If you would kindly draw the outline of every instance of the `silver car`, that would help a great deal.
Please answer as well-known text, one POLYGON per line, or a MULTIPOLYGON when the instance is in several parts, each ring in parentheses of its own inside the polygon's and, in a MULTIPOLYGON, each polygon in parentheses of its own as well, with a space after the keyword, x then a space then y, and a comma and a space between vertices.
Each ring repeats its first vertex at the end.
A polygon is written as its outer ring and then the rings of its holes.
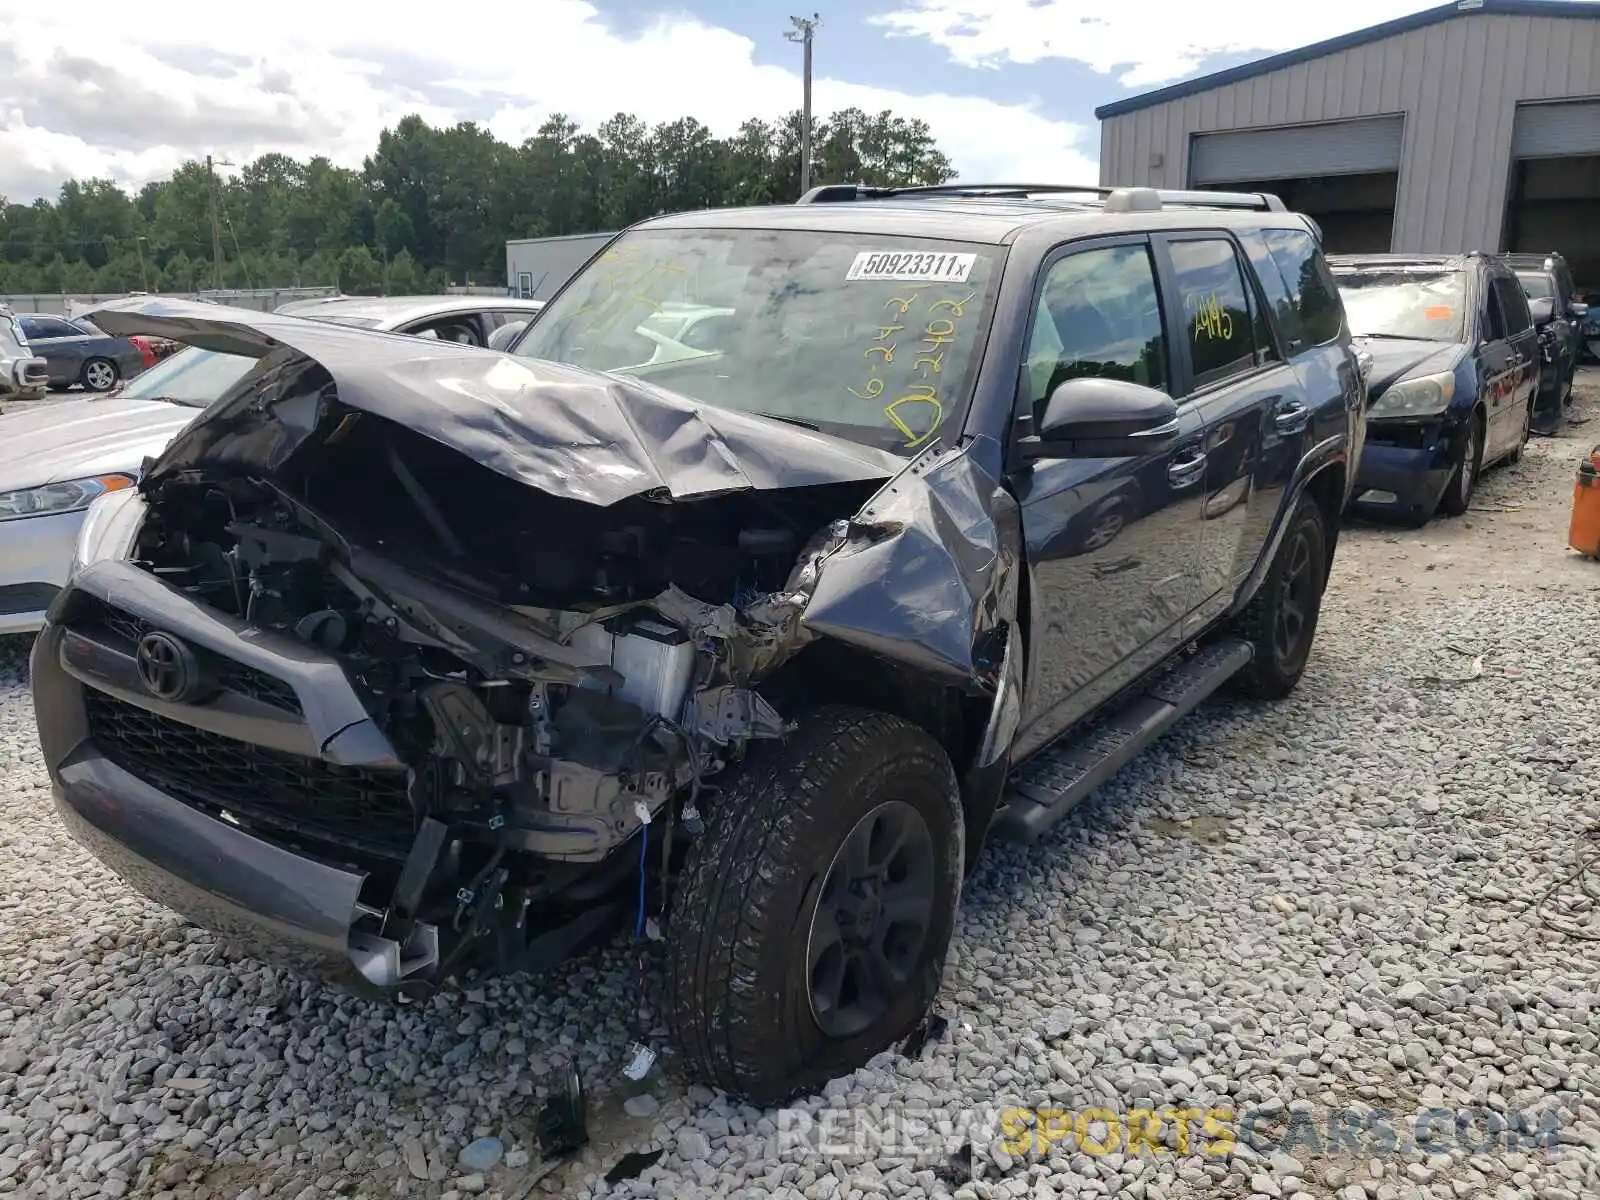
MULTIPOLYGON (((145 457, 156 455, 207 406, 247 373, 256 359, 189 347, 172 354, 107 396, 49 403, 0 415, 0 634, 30 633, 42 626, 46 609, 66 578, 85 509, 100 495, 134 485, 145 457)), ((544 303, 499 296, 461 295, 372 298, 338 297, 290 302, 277 311, 308 318, 495 348, 520 331, 544 303)))

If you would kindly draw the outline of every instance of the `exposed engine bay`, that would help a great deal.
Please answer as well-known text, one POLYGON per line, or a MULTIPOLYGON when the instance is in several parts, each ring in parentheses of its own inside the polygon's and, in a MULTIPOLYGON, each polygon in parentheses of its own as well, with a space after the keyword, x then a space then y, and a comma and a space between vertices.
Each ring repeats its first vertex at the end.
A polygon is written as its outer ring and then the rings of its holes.
POLYGON ((279 481, 190 477, 165 483, 141 535, 136 557, 168 582, 250 625, 291 635, 338 658, 370 714, 423 782, 417 810, 494 829, 507 847, 558 860, 598 861, 660 811, 670 795, 720 771, 753 738, 779 736, 785 721, 752 685, 800 647, 799 602, 786 605, 785 585, 837 535, 829 516, 854 510, 871 488, 851 483, 782 494, 743 493, 670 506, 635 498, 605 511, 532 492, 380 418, 364 417, 338 461, 301 477, 298 497, 279 481))
MULTIPOLYGON (((799 620, 818 559, 843 536, 843 521, 874 490, 870 483, 833 484, 779 493, 743 492, 670 505, 636 497, 604 510, 534 492, 380 417, 351 417, 336 458, 273 480, 215 472, 185 472, 155 488, 133 561, 207 607, 332 655, 409 770, 408 792, 423 853, 437 856, 407 870, 372 862, 371 902, 389 921, 391 887, 417 916, 437 919, 494 886, 496 920, 504 916, 506 896, 519 896, 522 909, 580 879, 593 886, 594 869, 657 822, 696 830, 701 786, 741 758, 751 740, 782 736, 790 723, 757 686, 809 640, 799 620)), ((304 843, 316 848, 316 797, 308 796, 304 843)), ((639 867, 632 855, 622 855, 618 870, 639 867)))

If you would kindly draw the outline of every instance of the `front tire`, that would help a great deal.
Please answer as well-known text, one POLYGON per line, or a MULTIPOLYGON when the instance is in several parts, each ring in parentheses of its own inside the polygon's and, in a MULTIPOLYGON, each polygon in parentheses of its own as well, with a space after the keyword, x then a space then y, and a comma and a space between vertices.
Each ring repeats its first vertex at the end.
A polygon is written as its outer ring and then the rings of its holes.
POLYGON ((1307 663, 1316 632, 1326 582, 1328 533, 1322 510, 1312 497, 1302 496, 1292 514, 1265 581, 1237 620, 1236 632, 1254 647, 1251 662, 1234 678, 1238 690, 1256 699, 1277 699, 1287 696, 1299 682, 1307 663))
POLYGON ((1467 438, 1460 457, 1439 502, 1439 510, 1450 516, 1461 516, 1469 510, 1481 467, 1484 435, 1484 422, 1476 413, 1467 424, 1467 438))
POLYGON ((856 1068, 913 1031, 937 994, 963 878, 964 821, 955 774, 943 749, 924 731, 901 718, 854 708, 832 707, 815 711, 782 743, 758 743, 708 819, 706 832, 691 850, 674 899, 667 958, 668 1013, 675 1040, 693 1076, 759 1105, 777 1104, 856 1068))

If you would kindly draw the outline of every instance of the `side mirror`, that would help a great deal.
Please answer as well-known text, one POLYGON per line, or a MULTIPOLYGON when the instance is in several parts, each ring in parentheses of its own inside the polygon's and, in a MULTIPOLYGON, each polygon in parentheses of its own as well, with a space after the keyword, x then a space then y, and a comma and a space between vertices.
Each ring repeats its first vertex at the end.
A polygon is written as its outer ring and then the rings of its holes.
POLYGON ((1164 392, 1131 382, 1106 378, 1084 377, 1064 381, 1049 396, 1038 419, 1037 433, 1019 441, 1019 449, 1025 461, 1053 458, 1102 458, 1131 457, 1163 452, 1175 445, 1179 430, 1177 404, 1164 392))
POLYGON ((1533 325, 1542 325, 1551 321, 1555 316, 1554 299, 1546 296, 1528 301, 1533 325))

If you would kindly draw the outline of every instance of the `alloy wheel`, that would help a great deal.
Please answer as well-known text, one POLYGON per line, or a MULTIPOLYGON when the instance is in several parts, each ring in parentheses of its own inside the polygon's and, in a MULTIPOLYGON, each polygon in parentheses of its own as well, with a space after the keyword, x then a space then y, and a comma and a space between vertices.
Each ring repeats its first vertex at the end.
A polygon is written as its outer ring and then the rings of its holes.
POLYGON ((85 381, 91 389, 98 391, 107 390, 116 383, 116 371, 109 363, 101 362, 92 362, 85 369, 85 381))
POLYGON ((1286 565, 1279 584, 1280 590, 1273 630, 1273 651, 1281 665, 1293 664, 1315 608, 1315 573, 1310 541, 1304 530, 1297 530, 1286 548, 1286 565))
POLYGON ((823 1035, 836 1039, 849 1038, 868 1028, 887 1011, 895 996, 910 982, 935 916, 936 870, 933 836, 925 819, 915 807, 893 799, 877 806, 858 822, 844 840, 827 870, 813 914, 807 944, 807 986, 812 1015, 823 1035))

